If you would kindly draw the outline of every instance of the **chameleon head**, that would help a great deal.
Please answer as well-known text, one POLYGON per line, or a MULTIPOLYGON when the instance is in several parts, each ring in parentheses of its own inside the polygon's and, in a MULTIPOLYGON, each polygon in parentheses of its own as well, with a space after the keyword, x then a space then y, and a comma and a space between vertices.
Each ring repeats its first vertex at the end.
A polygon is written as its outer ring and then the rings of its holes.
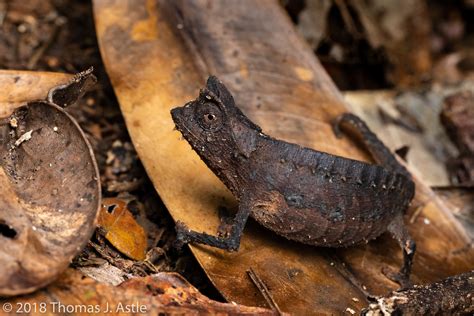
POLYGON ((228 160, 233 155, 238 154, 247 155, 249 149, 252 150, 248 145, 255 144, 255 133, 259 132, 260 128, 248 120, 235 105, 234 100, 231 94, 224 85, 216 77, 210 76, 207 82, 206 88, 201 90, 199 96, 196 100, 189 102, 183 106, 175 108, 171 111, 171 115, 177 128, 198 154, 209 164, 213 164, 223 160, 228 160))

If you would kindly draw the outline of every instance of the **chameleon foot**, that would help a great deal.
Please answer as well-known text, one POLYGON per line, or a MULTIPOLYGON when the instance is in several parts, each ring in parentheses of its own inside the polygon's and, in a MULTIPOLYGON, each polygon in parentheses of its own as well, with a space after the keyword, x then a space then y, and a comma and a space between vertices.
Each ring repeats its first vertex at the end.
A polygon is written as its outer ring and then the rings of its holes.
POLYGON ((189 230, 187 226, 182 222, 177 220, 176 225, 176 234, 177 232, 176 240, 174 244, 174 247, 179 250, 186 244, 190 242, 190 241, 189 237, 187 233, 189 230))
POLYGON ((395 272, 392 268, 388 267, 383 267, 382 272, 387 278, 396 283, 400 285, 400 289, 398 290, 403 290, 408 288, 412 286, 412 284, 409 279, 409 278, 410 277, 403 273, 399 272, 395 272))
MULTIPOLYGON (((195 243, 207 245, 218 248, 223 249, 230 251, 238 251, 240 244, 240 235, 237 235, 234 230, 231 236, 224 238, 194 231, 189 229, 184 223, 177 221, 176 226, 177 237, 174 246, 179 249, 185 244, 191 243, 195 243)), ((241 230, 237 232, 241 234, 241 230)))

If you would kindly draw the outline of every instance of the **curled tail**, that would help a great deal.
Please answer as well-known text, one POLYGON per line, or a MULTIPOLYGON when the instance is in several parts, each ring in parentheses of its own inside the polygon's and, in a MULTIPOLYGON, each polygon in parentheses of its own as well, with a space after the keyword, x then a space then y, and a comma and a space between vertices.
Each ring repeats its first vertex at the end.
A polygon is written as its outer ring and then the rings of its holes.
POLYGON ((372 131, 368 127, 364 121, 356 115, 349 113, 345 113, 337 117, 333 125, 333 129, 335 134, 338 138, 342 137, 342 130, 349 131, 351 135, 355 135, 366 147, 376 162, 388 170, 405 176, 411 180, 412 178, 409 172, 396 158, 392 153, 372 131))

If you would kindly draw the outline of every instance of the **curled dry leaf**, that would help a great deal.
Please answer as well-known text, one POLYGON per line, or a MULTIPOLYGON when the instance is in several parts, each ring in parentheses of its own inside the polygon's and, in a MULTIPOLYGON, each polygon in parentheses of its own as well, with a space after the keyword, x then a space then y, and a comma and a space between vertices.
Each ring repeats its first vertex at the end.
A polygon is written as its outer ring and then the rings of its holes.
MULTIPOLYGON (((151 179, 174 219, 187 223, 191 229, 215 234, 219 225, 218 210, 222 205, 230 209, 235 208, 235 200, 224 186, 173 128, 170 109, 194 99, 209 74, 217 75, 232 92, 241 110, 268 134, 281 139, 323 151, 361 160, 369 159, 354 142, 346 138, 338 141, 332 133, 330 121, 347 109, 338 91, 276 1, 265 0, 217 1, 125 1, 95 0, 94 5, 95 20, 102 55, 136 149, 151 179)), ((199 245, 190 247, 211 280, 228 300, 247 305, 266 306, 266 302, 246 273, 250 267, 257 273, 282 311, 298 314, 341 314, 347 310, 358 311, 366 304, 364 293, 348 279, 344 268, 351 270, 355 280, 365 285, 372 294, 383 294, 397 287, 381 273, 382 267, 400 268, 402 254, 393 239, 383 237, 364 245, 329 251, 290 242, 250 222, 245 230, 239 251, 231 253, 199 245), (328 254, 337 256, 343 264, 335 264, 328 254)), ((422 181, 416 180, 417 194, 409 216, 419 209, 419 215, 408 228, 418 244, 413 271, 413 282, 429 282, 470 269, 474 260, 474 249, 458 252, 452 250, 464 248, 469 241, 465 232, 430 189, 422 181), (429 218, 430 226, 423 223, 423 218, 429 218)))
POLYGON ((48 97, 48 93, 50 89, 58 85, 64 84, 70 80, 72 76, 68 74, 45 72, 38 73, 38 72, 7 70, 0 70, 0 87, 2 87, 2 94, 0 97, 0 118, 4 118, 10 115, 14 108, 33 100, 44 100, 48 97))
MULTIPOLYGON (((42 74, 20 73, 12 78, 11 72, 1 72, 0 82, 8 82, 12 79, 17 83, 12 85, 6 84, 7 94, 1 96, 0 106, 13 102, 9 107, 13 112, 8 116, 0 117, 0 262, 2 270, 0 277, 0 295, 6 296, 27 293, 47 284, 66 268, 70 261, 78 252, 90 237, 95 227, 95 221, 100 203, 100 190, 98 171, 92 150, 80 128, 73 118, 57 105, 47 101, 32 101, 16 94, 16 85, 20 94, 29 90, 23 86, 32 84, 29 96, 45 98, 49 91, 51 96, 62 94, 79 96, 77 84, 79 77, 75 77, 70 81, 62 75, 45 74, 48 80, 42 79, 42 74), (38 83, 42 89, 37 88, 38 83)), ((86 77, 79 79, 81 87, 89 84, 96 79, 88 73, 86 77)))
POLYGON ((97 224, 105 230, 105 238, 118 250, 130 258, 137 260, 145 260, 147 244, 147 237, 144 228, 138 224, 129 210, 126 201, 118 198, 106 198, 102 201, 102 205, 97 224))
MULTIPOLYGON (((124 282, 117 287, 97 282, 90 278, 84 276, 76 270, 69 269, 58 280, 43 290, 31 295, 8 300, 0 300, 0 310, 5 310, 5 303, 14 306, 21 302, 22 306, 29 304, 33 306, 44 307, 44 313, 53 314, 81 315, 88 314, 131 315, 141 314, 157 315, 162 312, 168 315, 275 315, 271 310, 232 304, 221 303, 209 299, 203 295, 178 274, 174 273, 160 273, 146 277, 134 278, 124 282)), ((14 310, 11 314, 15 314, 14 310)))

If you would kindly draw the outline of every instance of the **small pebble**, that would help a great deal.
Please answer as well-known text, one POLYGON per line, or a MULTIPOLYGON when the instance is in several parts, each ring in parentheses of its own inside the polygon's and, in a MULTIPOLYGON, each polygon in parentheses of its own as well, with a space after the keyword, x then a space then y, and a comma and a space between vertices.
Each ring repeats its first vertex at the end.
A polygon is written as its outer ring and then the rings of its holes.
POLYGON ((86 103, 88 106, 93 106, 95 104, 95 100, 92 98, 87 98, 86 103))
POLYGON ((33 130, 30 130, 17 139, 15 143, 15 146, 18 147, 24 142, 30 140, 32 138, 32 134, 33 130))
POLYGON ((17 27, 18 32, 21 33, 25 33, 27 30, 27 26, 23 23, 21 24, 17 27))
POLYGON ((17 128, 18 126, 18 120, 16 118, 12 118, 9 123, 11 124, 9 125, 13 128, 17 128))

